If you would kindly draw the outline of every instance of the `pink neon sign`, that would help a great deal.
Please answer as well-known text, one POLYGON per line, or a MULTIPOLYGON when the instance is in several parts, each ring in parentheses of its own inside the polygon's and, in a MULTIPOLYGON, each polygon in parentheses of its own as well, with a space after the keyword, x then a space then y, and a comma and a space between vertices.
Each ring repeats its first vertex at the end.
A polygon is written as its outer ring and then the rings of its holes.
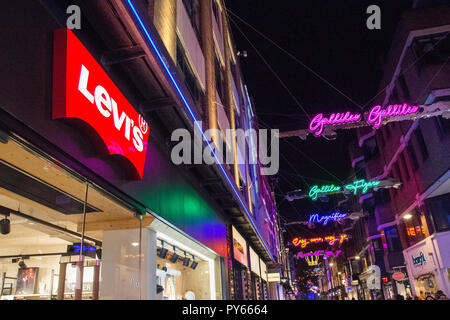
POLYGON ((360 120, 361 116, 360 114, 352 114, 349 112, 344 113, 335 113, 331 114, 328 118, 321 113, 317 114, 311 121, 309 127, 310 131, 312 131, 316 136, 320 135, 323 131, 325 125, 338 124, 348 123, 352 122, 356 122, 360 120))
MULTIPOLYGON (((368 124, 376 128, 380 127, 384 118, 389 117, 407 115, 416 113, 420 108, 416 106, 410 106, 405 103, 398 105, 390 105, 384 109, 379 105, 372 107, 369 112, 366 120, 368 124)), ((317 136, 321 135, 326 125, 333 125, 350 123, 361 121, 362 115, 358 113, 352 113, 348 111, 344 113, 332 113, 329 117, 325 117, 323 113, 318 114, 310 121, 309 130, 317 136)))
POLYGON ((416 113, 420 108, 416 106, 408 106, 406 103, 402 105, 389 105, 386 109, 382 109, 381 106, 374 106, 370 111, 368 115, 367 122, 373 125, 374 128, 378 128, 382 124, 383 118, 387 117, 405 115, 416 113))
POLYGON ((313 252, 302 253, 304 252, 299 252, 297 256, 297 259, 302 258, 313 255, 316 256, 324 256, 324 258, 328 258, 330 256, 338 257, 338 255, 343 251, 339 250, 334 251, 336 252, 330 251, 321 250, 317 250, 313 252))

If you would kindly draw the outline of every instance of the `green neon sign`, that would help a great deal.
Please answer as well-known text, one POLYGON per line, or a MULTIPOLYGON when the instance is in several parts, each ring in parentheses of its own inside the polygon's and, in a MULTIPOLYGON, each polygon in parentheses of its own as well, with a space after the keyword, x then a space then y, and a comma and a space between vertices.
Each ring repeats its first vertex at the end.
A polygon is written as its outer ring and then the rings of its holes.
POLYGON ((320 187, 316 185, 311 188, 309 192, 309 196, 310 196, 312 200, 316 200, 318 196, 318 194, 330 193, 340 191, 341 189, 341 187, 340 186, 336 186, 333 184, 329 185, 320 186, 320 187))
MULTIPOLYGON (((350 184, 347 184, 344 188, 347 190, 353 191, 353 193, 355 196, 360 189, 363 195, 371 188, 378 186, 380 183, 380 181, 368 181, 368 182, 363 179, 357 180, 350 184)), ((319 194, 334 193, 338 192, 342 190, 342 186, 336 186, 333 184, 329 185, 325 185, 321 186, 315 185, 311 188, 309 192, 309 196, 312 200, 316 200, 319 194)))
POLYGON ((349 184, 345 186, 345 189, 353 191, 354 196, 357 192, 357 191, 361 189, 361 193, 364 194, 368 191, 369 188, 372 188, 378 186, 380 183, 380 181, 369 181, 367 182, 363 179, 355 181, 351 184, 349 184))

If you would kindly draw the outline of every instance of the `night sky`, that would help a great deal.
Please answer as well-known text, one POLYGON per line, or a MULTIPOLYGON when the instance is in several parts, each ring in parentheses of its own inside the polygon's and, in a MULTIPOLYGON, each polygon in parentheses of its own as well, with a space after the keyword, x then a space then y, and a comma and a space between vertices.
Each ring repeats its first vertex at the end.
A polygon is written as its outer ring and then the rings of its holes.
MULTIPOLYGON (((403 11, 412 5, 410 0, 388 0, 384 1, 364 0, 329 1, 325 0, 278 1, 248 0, 225 0, 237 49, 247 51, 247 58, 240 58, 244 78, 254 102, 261 127, 279 128, 280 132, 308 127, 308 119, 297 102, 311 115, 349 110, 355 112, 360 112, 358 105, 363 106, 376 95, 381 74, 383 59, 390 47, 394 33, 403 11), (346 98, 253 30, 240 19, 251 25, 316 72, 351 99, 346 98), (368 30, 365 22, 369 16, 366 12, 367 7, 374 4, 381 8, 381 30, 368 30), (293 98, 259 56, 259 52, 292 94, 293 98)), ((289 202, 283 199, 286 192, 297 189, 308 190, 307 185, 335 183, 348 178, 351 170, 347 144, 356 136, 355 130, 340 130, 336 140, 332 141, 310 136, 304 141, 297 137, 280 139, 280 169, 276 188, 277 202, 282 221, 304 220, 311 213, 331 210, 335 204, 332 196, 327 204, 309 200, 296 200, 289 202)), ((296 227, 288 227, 288 239, 301 230, 312 232, 296 227)))

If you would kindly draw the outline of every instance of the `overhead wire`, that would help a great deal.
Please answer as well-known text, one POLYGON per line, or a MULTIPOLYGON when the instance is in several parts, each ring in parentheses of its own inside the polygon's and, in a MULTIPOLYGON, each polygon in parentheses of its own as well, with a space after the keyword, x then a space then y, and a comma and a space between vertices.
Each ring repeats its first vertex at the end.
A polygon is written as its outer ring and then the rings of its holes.
POLYGON ((311 68, 308 66, 298 58, 282 47, 263 33, 250 24, 230 10, 228 8, 227 11, 240 21, 246 25, 262 37, 282 51, 286 54, 292 59, 309 71, 325 83, 347 99, 362 110, 362 106, 347 95, 311 68))

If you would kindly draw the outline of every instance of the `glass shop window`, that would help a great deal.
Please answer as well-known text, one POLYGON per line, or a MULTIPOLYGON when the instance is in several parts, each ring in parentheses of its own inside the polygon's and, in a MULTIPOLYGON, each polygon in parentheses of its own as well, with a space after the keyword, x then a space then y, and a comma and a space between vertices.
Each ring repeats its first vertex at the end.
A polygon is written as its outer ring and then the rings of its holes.
POLYGON ((179 248, 165 241, 157 240, 157 269, 156 280, 158 289, 157 292, 157 299, 166 300, 209 300, 211 296, 210 278, 211 276, 210 261, 203 259, 188 251, 179 248))
POLYGON ((428 151, 420 126, 418 126, 414 131, 414 135, 416 140, 418 144, 422 155, 423 161, 427 159, 429 155, 428 152, 428 151))

